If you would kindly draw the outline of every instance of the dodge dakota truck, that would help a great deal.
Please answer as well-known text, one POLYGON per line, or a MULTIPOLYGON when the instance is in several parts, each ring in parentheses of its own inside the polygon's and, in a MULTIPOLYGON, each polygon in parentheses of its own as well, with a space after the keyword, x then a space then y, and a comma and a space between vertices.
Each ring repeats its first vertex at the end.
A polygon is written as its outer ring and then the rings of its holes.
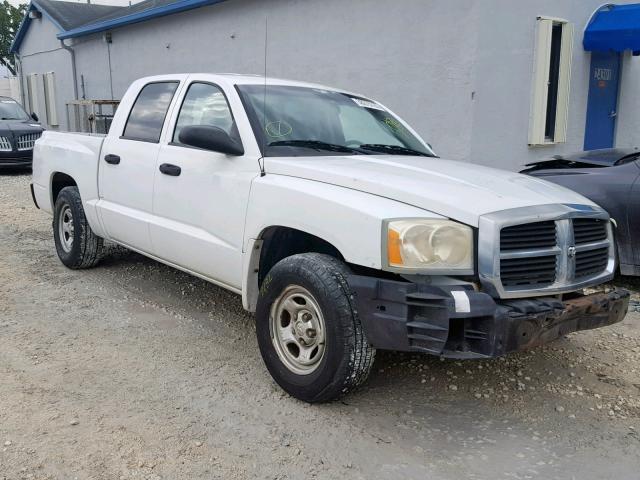
POLYGON ((245 308, 255 314, 258 345, 269 373, 286 392, 306 402, 329 402, 365 381, 378 349, 418 352, 459 359, 483 359, 529 348, 576 331, 606 326, 624 319, 630 294, 622 289, 587 289, 611 280, 615 269, 614 227, 607 213, 593 202, 565 188, 524 175, 438 158, 430 146, 402 119, 380 103, 365 96, 319 85, 251 76, 178 73, 136 80, 124 95, 107 136, 46 131, 35 144, 32 190, 35 205, 53 215, 54 246, 62 263, 72 269, 94 267, 100 260, 104 240, 109 240, 240 294, 245 308))

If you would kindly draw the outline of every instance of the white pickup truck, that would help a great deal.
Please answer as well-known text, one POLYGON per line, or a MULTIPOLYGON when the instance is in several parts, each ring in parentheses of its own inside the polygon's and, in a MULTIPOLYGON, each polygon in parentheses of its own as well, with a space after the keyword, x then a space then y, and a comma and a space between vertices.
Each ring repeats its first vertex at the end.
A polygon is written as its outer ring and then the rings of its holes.
POLYGON ((605 326, 622 320, 628 307, 628 293, 622 289, 586 295, 582 290, 612 279, 615 268, 613 228, 607 213, 589 200, 567 189, 527 176, 439 158, 409 125, 380 103, 362 96, 323 86, 251 76, 200 74, 180 74, 144 78, 133 83, 121 102, 107 136, 46 131, 35 147, 32 190, 35 205, 52 214, 55 246, 62 263, 70 268, 88 268, 99 263, 104 238, 241 294, 245 309, 256 313, 258 344, 269 372, 283 389, 306 402, 333 400, 363 382, 371 369, 376 349, 422 352, 450 358, 475 359, 493 357, 535 346, 574 331, 605 326))

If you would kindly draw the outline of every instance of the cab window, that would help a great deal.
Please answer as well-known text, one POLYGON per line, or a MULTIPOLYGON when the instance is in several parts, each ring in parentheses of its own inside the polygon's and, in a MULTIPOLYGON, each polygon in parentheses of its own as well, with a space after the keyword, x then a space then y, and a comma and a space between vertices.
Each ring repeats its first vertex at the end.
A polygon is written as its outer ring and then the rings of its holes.
POLYGON ((221 89, 215 85, 203 83, 193 83, 190 87, 185 97, 179 113, 173 137, 173 143, 180 144, 179 138, 180 132, 186 126, 202 125, 218 127, 223 130, 233 138, 239 140, 239 137, 231 111, 225 96, 221 89))
POLYGON ((179 83, 180 82, 158 82, 146 85, 139 94, 132 108, 123 133, 123 138, 132 140, 136 140, 157 143, 159 142, 163 126, 167 112, 179 83))

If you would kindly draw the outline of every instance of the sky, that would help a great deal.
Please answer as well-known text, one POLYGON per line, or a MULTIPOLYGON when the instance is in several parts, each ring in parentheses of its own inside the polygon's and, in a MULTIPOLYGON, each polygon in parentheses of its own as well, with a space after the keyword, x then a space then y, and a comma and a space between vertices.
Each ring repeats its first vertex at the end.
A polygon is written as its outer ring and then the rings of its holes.
MULTIPOLYGON (((98 4, 120 6, 125 6, 129 4, 129 0, 91 0, 91 3, 98 4)), ((28 0, 7 0, 12 4, 16 6, 22 3, 29 3, 28 0)), ((87 3, 86 0, 65 0, 80 3, 87 3)), ((142 0, 131 0, 131 3, 137 3, 142 0)))

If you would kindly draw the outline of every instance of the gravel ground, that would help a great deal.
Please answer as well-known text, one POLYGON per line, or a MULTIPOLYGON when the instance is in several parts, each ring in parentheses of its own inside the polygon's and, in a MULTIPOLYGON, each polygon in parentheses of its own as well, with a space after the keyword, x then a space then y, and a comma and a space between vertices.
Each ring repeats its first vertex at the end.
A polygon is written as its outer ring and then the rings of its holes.
MULTIPOLYGON (((56 258, 48 216, 32 207, 28 189, 29 175, 3 172, 0 177, 0 480, 15 479, 354 479, 497 479, 639 479, 640 464, 640 312, 631 311, 622 325, 572 335, 548 346, 502 359, 469 362, 445 361, 432 357, 380 352, 367 386, 339 402, 313 407, 291 399, 277 388, 262 364, 256 343, 253 317, 242 310, 239 297, 140 256, 114 247, 99 268, 78 272, 65 269, 56 258)), ((640 297, 634 293, 635 310, 640 310, 640 297)), ((639 282, 619 279, 632 287, 639 282)))

